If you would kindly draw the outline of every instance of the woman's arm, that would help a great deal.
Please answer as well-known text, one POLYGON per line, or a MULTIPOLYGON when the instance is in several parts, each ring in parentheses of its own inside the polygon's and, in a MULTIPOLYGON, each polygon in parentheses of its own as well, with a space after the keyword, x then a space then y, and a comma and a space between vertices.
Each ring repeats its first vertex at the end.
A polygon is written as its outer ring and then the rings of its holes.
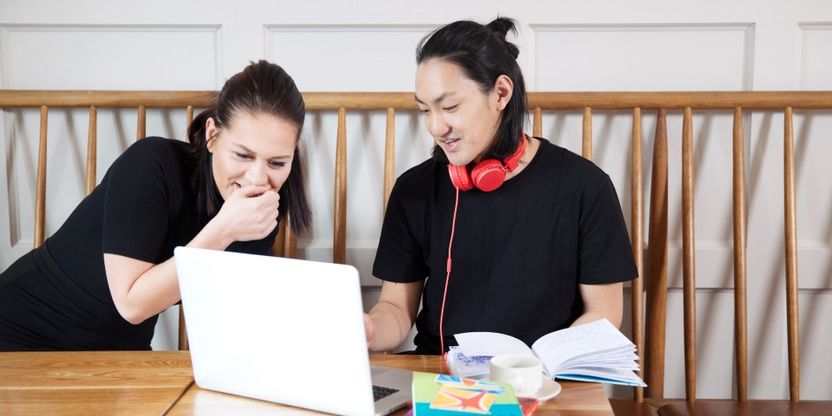
MULTIPOLYGON (((175 263, 173 258, 156 265, 152 263, 116 254, 104 253, 104 266, 111 294, 117 310, 124 319, 133 324, 138 324, 168 308, 180 299, 175 263)), ((268 185, 262 186, 249 186, 239 189, 223 205, 219 213, 186 245, 190 247, 223 250, 236 241, 247 241, 265 238, 276 226, 277 209, 279 198, 277 193, 270 190, 268 185)))
POLYGON ((401 344, 407 336, 415 320, 424 284, 424 280, 408 283, 397 283, 384 281, 378 302, 365 317, 365 326, 368 344, 368 348, 373 351, 389 351, 401 344))
POLYGON ((573 326, 594 321, 600 319, 605 318, 618 328, 621 323, 623 315, 623 283, 600 284, 580 284, 579 288, 584 304, 584 313, 571 325, 573 326))

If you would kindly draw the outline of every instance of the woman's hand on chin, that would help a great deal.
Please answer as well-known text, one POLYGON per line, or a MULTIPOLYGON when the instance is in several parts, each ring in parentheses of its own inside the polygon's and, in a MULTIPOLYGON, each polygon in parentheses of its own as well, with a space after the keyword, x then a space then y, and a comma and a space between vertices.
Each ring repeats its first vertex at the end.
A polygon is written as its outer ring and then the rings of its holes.
POLYGON ((277 227, 277 220, 279 204, 279 194, 268 185, 247 185, 236 190, 223 204, 219 212, 211 222, 216 222, 231 241, 247 241, 263 239, 277 227))

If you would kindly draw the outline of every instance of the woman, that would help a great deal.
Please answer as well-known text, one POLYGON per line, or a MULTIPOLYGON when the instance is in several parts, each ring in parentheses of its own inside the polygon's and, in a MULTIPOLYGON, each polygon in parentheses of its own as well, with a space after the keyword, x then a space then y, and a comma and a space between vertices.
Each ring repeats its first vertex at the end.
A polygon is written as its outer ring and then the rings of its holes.
POLYGON ((41 246, 21 258, 0 275, 0 350, 30 350, 149 349, 158 314, 180 300, 172 248, 182 245, 202 248, 267 254, 274 240, 278 222, 289 214, 294 232, 301 232, 310 222, 310 211, 306 197, 298 143, 305 116, 304 100, 290 76, 280 66, 259 60, 226 81, 213 107, 199 114, 188 128, 189 143, 156 137, 145 138, 132 145, 115 161, 94 191, 82 201, 56 233, 41 246))
POLYGON ((472 331, 492 331, 512 335, 530 344, 544 334, 576 324, 604 318, 619 326, 623 312, 622 282, 637 277, 631 248, 615 190, 608 176, 592 163, 541 138, 530 138, 522 132, 528 111, 523 77, 517 62, 518 48, 506 40, 506 34, 516 29, 512 19, 499 18, 485 26, 469 21, 455 22, 441 28, 424 39, 417 50, 416 100, 435 144, 432 158, 400 175, 390 197, 374 265, 374 275, 384 280, 379 300, 365 318, 368 344, 372 350, 389 350, 402 343, 415 320, 418 332, 415 341, 417 354, 440 354, 455 344, 453 334, 472 331))

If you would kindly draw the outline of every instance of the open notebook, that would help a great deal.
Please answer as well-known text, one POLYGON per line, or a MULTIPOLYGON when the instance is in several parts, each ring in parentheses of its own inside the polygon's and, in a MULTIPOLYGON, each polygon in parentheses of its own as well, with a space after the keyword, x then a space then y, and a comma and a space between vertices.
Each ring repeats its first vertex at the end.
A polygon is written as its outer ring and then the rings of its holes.
POLYGON ((500 354, 513 354, 535 356, 539 357, 543 364, 545 374, 552 379, 556 378, 646 387, 646 383, 634 372, 639 370, 635 345, 605 318, 596 321, 552 332, 541 337, 530 347, 520 340, 505 334, 489 332, 471 332, 454 335, 460 346, 451 348, 447 357, 451 369, 454 375, 465 377, 487 376, 489 372, 489 362, 491 357, 500 354))

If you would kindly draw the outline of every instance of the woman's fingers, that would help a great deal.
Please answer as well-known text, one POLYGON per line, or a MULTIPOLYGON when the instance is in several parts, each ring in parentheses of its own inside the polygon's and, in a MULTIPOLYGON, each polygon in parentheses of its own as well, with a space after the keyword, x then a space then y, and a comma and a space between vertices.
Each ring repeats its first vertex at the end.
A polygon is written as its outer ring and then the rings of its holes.
POLYGON ((247 185, 235 191, 223 205, 219 215, 223 215, 226 223, 234 236, 235 241, 246 241, 262 239, 272 232, 277 225, 279 202, 279 194, 268 185, 247 185))
POLYGON ((236 190, 232 195, 239 195, 243 197, 255 197, 260 195, 272 189, 270 185, 266 184, 261 185, 247 185, 236 190))

